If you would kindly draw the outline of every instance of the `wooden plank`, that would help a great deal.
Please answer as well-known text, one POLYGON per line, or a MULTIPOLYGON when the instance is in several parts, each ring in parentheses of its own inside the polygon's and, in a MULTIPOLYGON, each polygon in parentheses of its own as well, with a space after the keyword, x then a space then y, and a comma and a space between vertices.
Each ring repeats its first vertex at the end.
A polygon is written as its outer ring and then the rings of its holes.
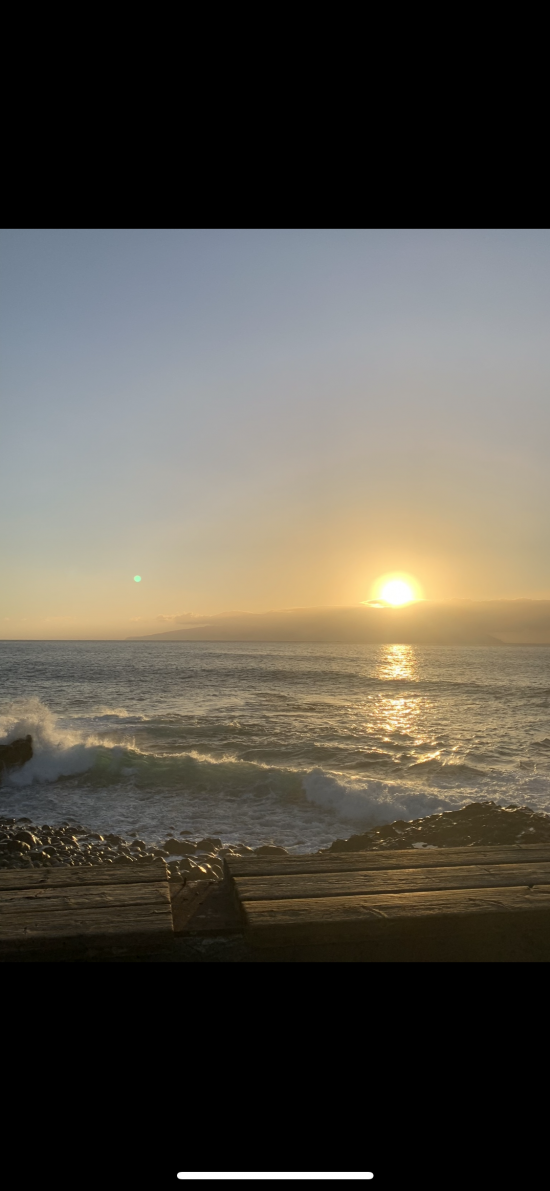
POLYGON ((126 936, 145 935, 175 937, 171 925, 171 906, 145 906, 114 906, 110 909, 90 910, 57 910, 38 914, 30 921, 28 911, 14 910, 2 917, 1 943, 36 940, 85 939, 94 935, 104 939, 109 936, 126 936))
POLYGON ((161 857, 149 863, 132 863, 89 865, 71 867, 67 866, 0 870, 0 890, 33 888, 38 887, 82 886, 116 884, 153 883, 168 879, 166 865, 161 857))
POLYGON ((96 886, 76 888, 63 887, 0 891, 0 938, 5 915, 14 910, 24 910, 30 918, 43 912, 52 913, 57 910, 72 909, 88 909, 105 907, 146 905, 153 906, 170 904, 170 895, 167 881, 154 884, 141 884, 96 886))
POLYGON ((260 877, 239 877, 232 879, 240 902, 248 901, 327 897, 386 892, 426 891, 430 890, 550 884, 550 859, 544 863, 456 866, 436 868, 366 871, 356 871, 349 873, 314 873, 286 875, 277 874, 260 877))
POLYGON ((351 852, 317 855, 282 856, 273 858, 245 857, 226 857, 226 868, 231 877, 262 876, 270 874, 289 875, 300 873, 318 873, 420 868, 480 864, 499 864, 541 862, 550 860, 550 845, 513 845, 504 847, 482 847, 386 850, 377 852, 351 852))
POLYGON ((67 938, 78 940, 95 936, 99 938, 146 936, 173 938, 171 907, 169 903, 161 905, 120 906, 49 911, 45 909, 31 917, 27 909, 13 908, 2 915, 1 940, 3 944, 25 941, 55 941, 67 938))
POLYGON ((266 946, 297 942, 312 944, 350 939, 376 937, 393 924, 405 925, 422 921, 429 925, 441 925, 445 919, 452 930, 452 919, 481 918, 489 919, 505 915, 545 915, 550 925, 550 885, 539 885, 532 888, 526 886, 510 888, 436 891, 413 893, 246 902, 242 906, 249 941, 266 946))

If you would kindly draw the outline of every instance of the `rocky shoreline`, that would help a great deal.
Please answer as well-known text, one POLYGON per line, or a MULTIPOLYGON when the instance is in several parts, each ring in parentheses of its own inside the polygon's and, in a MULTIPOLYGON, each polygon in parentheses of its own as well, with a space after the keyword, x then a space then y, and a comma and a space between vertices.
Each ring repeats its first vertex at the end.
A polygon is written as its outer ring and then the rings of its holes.
MULTIPOLYGON (((135 835, 127 840, 113 833, 102 834, 70 821, 55 825, 35 825, 28 817, 12 818, 0 817, 0 869, 16 868, 126 864, 151 862, 160 857, 164 859, 169 877, 185 881, 220 881, 223 876, 223 861, 226 856, 254 855, 267 857, 288 854, 284 847, 268 844, 253 849, 242 843, 224 846, 219 838, 208 837, 194 841, 175 834, 156 845, 149 845, 135 835)), ((435 847, 495 846, 501 845, 550 843, 550 815, 536 812, 527 807, 498 807, 492 802, 470 803, 459 811, 449 811, 408 822, 400 821, 334 842, 323 854, 336 852, 435 847)))
POLYGON ((391 824, 343 839, 338 839, 327 849, 323 849, 323 854, 336 852, 431 847, 506 846, 517 844, 550 844, 550 815, 512 804, 504 808, 491 801, 470 803, 458 811, 452 810, 407 822, 399 820, 391 824))
POLYGON ((266 845, 253 849, 244 844, 223 847, 221 839, 209 837, 195 841, 171 836, 158 845, 149 845, 137 837, 127 839, 112 833, 101 834, 69 821, 56 825, 36 825, 28 818, 23 816, 17 819, 0 817, 0 869, 15 868, 125 864, 151 862, 160 857, 164 859, 170 877, 186 880, 220 880, 223 875, 223 858, 227 855, 268 855, 286 854, 286 849, 272 845, 266 845))

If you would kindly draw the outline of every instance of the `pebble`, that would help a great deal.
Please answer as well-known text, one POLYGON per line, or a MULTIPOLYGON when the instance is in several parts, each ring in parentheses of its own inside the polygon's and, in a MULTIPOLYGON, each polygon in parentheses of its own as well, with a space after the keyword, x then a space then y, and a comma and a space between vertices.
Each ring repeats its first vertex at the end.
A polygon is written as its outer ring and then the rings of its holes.
POLYGON ((180 855, 182 856, 192 851, 194 852, 195 848, 188 843, 174 838, 167 838, 163 846, 167 853, 171 855, 180 855))
POLYGON ((14 835, 14 839, 27 844, 30 846, 36 843, 37 841, 34 835, 28 831, 19 831, 14 835))
POLYGON ((192 881, 201 880, 220 881, 224 876, 224 856, 261 855, 286 855, 286 849, 269 844, 254 850, 243 842, 224 846, 218 837, 204 837, 195 842, 191 839, 181 837, 192 835, 187 830, 176 836, 174 828, 162 844, 150 845, 134 834, 127 840, 118 834, 90 831, 81 825, 65 821, 61 824, 35 826, 27 816, 17 819, 0 817, 0 868, 36 868, 61 866, 78 867, 105 864, 125 865, 152 862, 159 857, 165 860, 169 877, 192 881))

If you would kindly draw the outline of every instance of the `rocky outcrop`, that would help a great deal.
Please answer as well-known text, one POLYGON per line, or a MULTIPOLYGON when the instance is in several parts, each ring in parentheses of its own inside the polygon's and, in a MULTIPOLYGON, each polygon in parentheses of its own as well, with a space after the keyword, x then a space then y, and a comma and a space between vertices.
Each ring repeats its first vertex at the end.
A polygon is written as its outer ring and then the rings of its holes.
POLYGON ((6 745, 0 745, 0 777, 5 770, 20 767, 33 757, 32 741, 32 735, 27 735, 26 737, 15 740, 6 745))
POLYGON ((419 847, 503 846, 517 844, 550 844, 550 815, 512 804, 505 808, 500 807, 491 801, 468 804, 458 811, 454 810, 433 815, 408 822, 400 821, 353 836, 346 840, 338 839, 325 852, 351 852, 419 847))

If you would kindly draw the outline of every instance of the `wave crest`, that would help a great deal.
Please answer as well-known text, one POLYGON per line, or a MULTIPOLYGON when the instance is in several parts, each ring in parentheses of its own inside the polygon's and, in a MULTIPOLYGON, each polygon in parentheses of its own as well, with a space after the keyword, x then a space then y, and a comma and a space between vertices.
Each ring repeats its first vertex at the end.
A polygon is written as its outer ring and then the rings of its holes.
POLYGON ((51 782, 61 777, 86 772, 94 764, 98 742, 92 738, 83 738, 82 734, 62 727, 57 718, 37 697, 15 701, 0 715, 0 743, 9 743, 18 738, 30 734, 32 738, 33 756, 21 769, 12 771, 4 780, 6 784, 24 786, 36 782, 51 782))
MULTIPOLYGON (((295 829, 292 825, 305 816, 300 832, 310 832, 305 820, 317 818, 319 830, 335 819, 371 829, 400 820, 408 821, 462 806, 476 799, 491 799, 500 806, 519 803, 550 813, 550 777, 546 774, 515 772, 488 773, 460 764, 442 765, 438 760, 417 765, 416 781, 386 781, 324 768, 278 764, 226 755, 213 756, 190 748, 177 750, 171 740, 171 751, 142 751, 128 737, 124 743, 111 743, 107 737, 66 725, 36 697, 12 703, 0 712, 0 739, 5 743, 30 734, 33 741, 33 758, 18 770, 12 770, 3 777, 4 802, 9 801, 8 788, 12 788, 13 800, 23 800, 22 788, 34 787, 39 799, 41 783, 50 785, 64 778, 80 779, 72 784, 73 794, 60 783, 59 794, 68 808, 71 797, 100 795, 121 806, 140 805, 148 798, 159 815, 177 799, 185 809, 194 806, 202 814, 214 816, 224 802, 229 819, 243 817, 260 824, 272 813, 291 835, 295 829)), ((102 708, 99 718, 123 717, 123 708, 102 708)), ((207 830, 220 833, 219 827, 214 820, 207 830)))
POLYGON ((339 818, 354 822, 360 822, 369 827, 381 826, 397 819, 409 820, 449 809, 449 804, 460 806, 465 802, 462 795, 442 797, 424 792, 403 783, 387 783, 371 779, 362 782, 344 781, 319 769, 314 769, 304 776, 302 783, 308 800, 325 809, 335 811, 339 818))

